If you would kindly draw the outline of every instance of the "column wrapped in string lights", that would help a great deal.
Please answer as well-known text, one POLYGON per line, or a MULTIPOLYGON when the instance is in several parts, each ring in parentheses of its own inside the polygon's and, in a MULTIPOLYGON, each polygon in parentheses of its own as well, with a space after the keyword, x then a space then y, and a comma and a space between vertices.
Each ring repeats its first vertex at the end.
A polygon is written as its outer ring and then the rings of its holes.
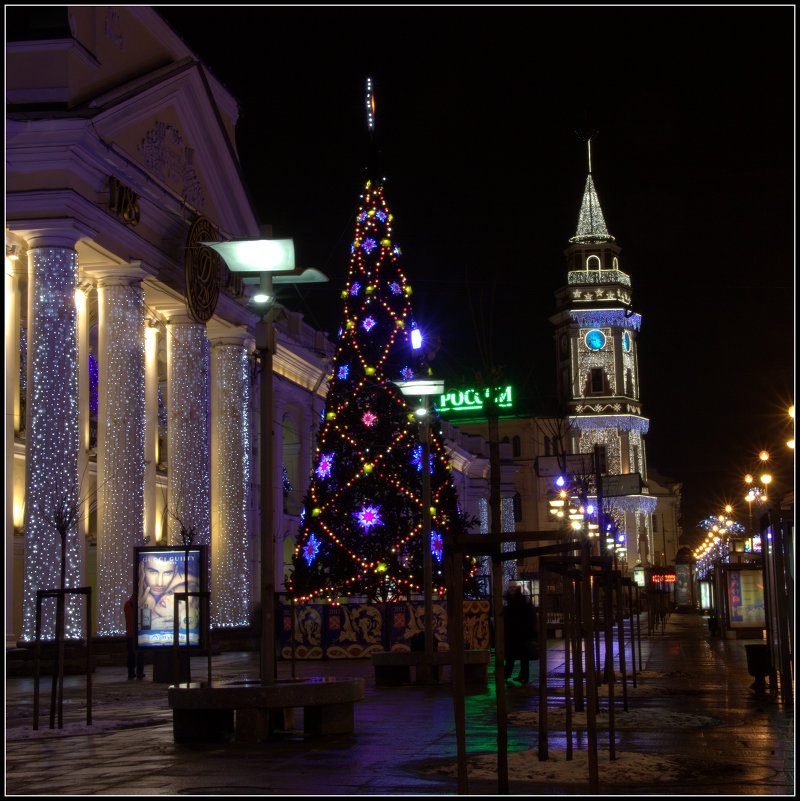
POLYGON ((169 462, 168 481, 167 540, 162 544, 181 544, 181 525, 188 531, 194 530, 193 544, 210 545, 209 399, 208 395, 209 347, 205 324, 195 322, 184 311, 170 313, 167 329, 167 407, 168 411, 167 448, 169 462))
POLYGON ((97 548, 97 634, 101 636, 125 634, 124 601, 133 590, 133 547, 143 544, 144 504, 143 495, 144 473, 144 313, 141 283, 142 271, 126 266, 105 271, 98 281, 98 358, 99 368, 98 401, 97 507, 98 511, 97 548))
POLYGON ((212 623, 213 627, 232 627, 248 625, 251 601, 248 555, 248 490, 250 478, 249 449, 249 363, 245 340, 248 335, 245 329, 230 330, 223 332, 208 332, 211 343, 211 478, 211 561, 215 582, 211 603, 212 623))
POLYGON ((145 322, 145 376, 144 380, 145 394, 144 465, 144 533, 149 544, 156 544, 157 524, 157 477, 159 410, 158 361, 158 341, 159 337, 158 322, 152 317, 145 322))
MULTIPOLYGON (((48 236, 44 232, 29 239, 26 473, 25 533, 26 537, 22 639, 29 642, 35 638, 36 592, 61 588, 61 541, 54 524, 54 513, 61 498, 74 510, 80 502, 77 466, 79 445, 78 414, 78 362, 75 293, 78 271, 78 257, 74 247, 77 236, 67 232, 48 236)), ((65 587, 79 586, 80 576, 77 532, 74 525, 67 535, 65 587)), ((81 637, 83 628, 81 604, 77 596, 67 596, 64 632, 67 638, 81 637)), ((47 640, 55 637, 56 604, 52 599, 43 603, 41 636, 47 640)))

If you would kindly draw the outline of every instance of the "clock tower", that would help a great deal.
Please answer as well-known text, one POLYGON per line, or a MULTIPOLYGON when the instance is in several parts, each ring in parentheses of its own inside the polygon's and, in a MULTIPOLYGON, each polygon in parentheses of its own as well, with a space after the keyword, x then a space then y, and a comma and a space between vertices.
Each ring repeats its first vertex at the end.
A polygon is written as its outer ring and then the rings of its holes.
POLYGON ((648 494, 644 437, 650 424, 642 414, 639 381, 637 340, 642 318, 631 309, 631 278, 620 269, 620 248, 608 232, 595 188, 590 162, 576 232, 565 252, 567 263, 567 284, 556 292, 556 314, 550 318, 555 327, 557 355, 558 395, 568 421, 569 446, 572 453, 592 453, 597 445, 605 457, 604 474, 618 478, 608 479, 603 506, 606 522, 613 522, 616 530, 614 547, 630 568, 638 564, 645 566, 653 564, 652 516, 657 500, 648 494))

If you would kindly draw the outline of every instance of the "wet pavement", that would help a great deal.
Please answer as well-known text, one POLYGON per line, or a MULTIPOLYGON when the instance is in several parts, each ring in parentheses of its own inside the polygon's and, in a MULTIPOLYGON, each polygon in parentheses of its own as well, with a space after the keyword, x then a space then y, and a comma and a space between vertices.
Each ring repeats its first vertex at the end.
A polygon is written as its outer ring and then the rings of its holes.
MULTIPOLYGON (((125 667, 98 667, 93 675, 93 721, 86 726, 85 677, 65 677, 64 729, 49 729, 49 677, 42 677, 39 731, 33 731, 33 678, 6 677, 6 793, 10 795, 456 795, 456 743, 451 684, 376 687, 370 660, 296 662, 296 676, 353 676, 365 679, 365 699, 355 704, 355 734, 307 738, 302 736, 302 711, 296 712, 295 731, 261 744, 175 744, 165 684, 153 683, 150 665, 143 681, 127 681, 125 667)), ((599 793, 643 795, 702 794, 795 795, 793 707, 781 705, 778 694, 751 690, 744 646, 754 640, 727 640, 709 636, 705 618, 695 613, 672 613, 664 628, 649 635, 643 626, 636 688, 628 675, 626 711, 619 674, 615 686, 615 762, 609 760, 606 689, 601 689, 598 744, 599 793)), ((548 745, 551 758, 561 758, 547 779, 536 768, 538 692, 534 686, 505 686, 508 713, 509 794, 589 794, 585 713, 573 714, 575 761, 563 762, 566 739, 562 640, 548 642, 548 745)), ((490 664, 489 688, 469 694, 465 703, 469 762, 468 794, 497 795, 496 757, 497 727, 494 669, 490 664), (481 768, 481 754, 491 769, 481 768)), ((212 657, 212 676, 219 681, 257 677, 258 655, 248 652, 231 652, 212 657)), ((192 679, 204 679, 207 669, 206 657, 192 658, 192 679)), ((291 677, 291 663, 279 662, 279 678, 291 677)), ((539 684, 538 663, 532 663, 531 684, 539 684)))

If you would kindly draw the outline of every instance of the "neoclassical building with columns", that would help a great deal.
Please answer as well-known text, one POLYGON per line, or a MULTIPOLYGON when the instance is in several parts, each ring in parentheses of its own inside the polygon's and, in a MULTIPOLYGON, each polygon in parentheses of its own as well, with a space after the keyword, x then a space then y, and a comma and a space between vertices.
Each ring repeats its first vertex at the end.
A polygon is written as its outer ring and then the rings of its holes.
MULTIPOLYGON (((144 7, 31 6, 7 9, 6 222, 6 646, 34 639, 36 592, 61 587, 61 542, 55 525, 58 509, 76 517, 66 539, 66 587, 92 587, 91 636, 116 637, 125 633, 123 604, 133 589, 133 548, 147 544, 181 544, 181 529, 209 548, 212 627, 246 626, 259 593, 259 382, 263 380, 254 343, 259 314, 248 300, 250 288, 199 242, 262 237, 263 231, 245 186, 236 149, 237 102, 153 8, 144 7)), ((322 412, 333 345, 326 336, 289 310, 277 323, 272 375, 275 585, 280 590, 293 548, 322 412)), ((449 440, 464 508, 477 515, 489 494, 483 445, 464 447, 457 435, 449 440)), ((66 636, 87 636, 84 600, 69 596, 66 636)), ((55 603, 44 606, 42 636, 54 636, 55 603)), ((507 464, 504 495, 514 493, 507 464)))
MULTIPOLYGON (((254 357, 254 327, 260 316, 248 303, 247 286, 199 244, 199 240, 257 238, 262 232, 243 182, 235 146, 236 101, 152 8, 68 6, 39 17, 33 7, 10 17, 7 33, 6 372, 6 642, 33 638, 36 591, 60 587, 60 541, 53 518, 60 505, 78 517, 67 538, 66 585, 93 587, 93 633, 102 636, 124 634, 123 602, 133 589, 133 548, 141 544, 180 544, 182 526, 210 549, 213 626, 247 625, 258 577, 258 366, 254 357)), ((296 500, 310 467, 314 432, 322 408, 331 342, 290 311, 278 324, 273 376, 276 486, 276 539, 281 547, 299 513, 296 500)), ((83 601, 76 596, 68 602, 67 636, 85 636, 83 601)), ((45 604, 43 634, 52 636, 54 612, 45 604)))

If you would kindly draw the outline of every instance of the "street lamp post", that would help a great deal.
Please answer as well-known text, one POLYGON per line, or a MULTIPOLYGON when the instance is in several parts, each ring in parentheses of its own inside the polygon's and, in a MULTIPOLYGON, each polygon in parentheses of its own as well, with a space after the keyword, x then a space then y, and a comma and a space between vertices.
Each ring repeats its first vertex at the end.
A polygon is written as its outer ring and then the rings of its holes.
POLYGON ((422 452, 421 460, 422 478, 422 534, 424 601, 424 625, 425 651, 428 671, 432 670, 433 638, 432 578, 430 474, 430 444, 429 399, 431 395, 442 394, 444 390, 444 380, 422 379, 408 381, 396 382, 404 395, 422 400, 414 412, 420 424, 422 452))
POLYGON ((243 283, 258 283, 258 287, 249 300, 262 311, 262 319, 256 325, 256 345, 259 355, 261 370, 260 388, 259 497, 261 509, 260 551, 261 565, 260 585, 261 600, 260 680, 262 684, 273 684, 276 679, 277 667, 275 645, 275 538, 273 398, 272 383, 275 336, 274 322, 280 307, 275 301, 272 284, 320 283, 328 280, 324 274, 312 268, 300 271, 295 268, 293 239, 259 239, 200 243, 216 251, 223 259, 231 272, 246 273, 243 283))

